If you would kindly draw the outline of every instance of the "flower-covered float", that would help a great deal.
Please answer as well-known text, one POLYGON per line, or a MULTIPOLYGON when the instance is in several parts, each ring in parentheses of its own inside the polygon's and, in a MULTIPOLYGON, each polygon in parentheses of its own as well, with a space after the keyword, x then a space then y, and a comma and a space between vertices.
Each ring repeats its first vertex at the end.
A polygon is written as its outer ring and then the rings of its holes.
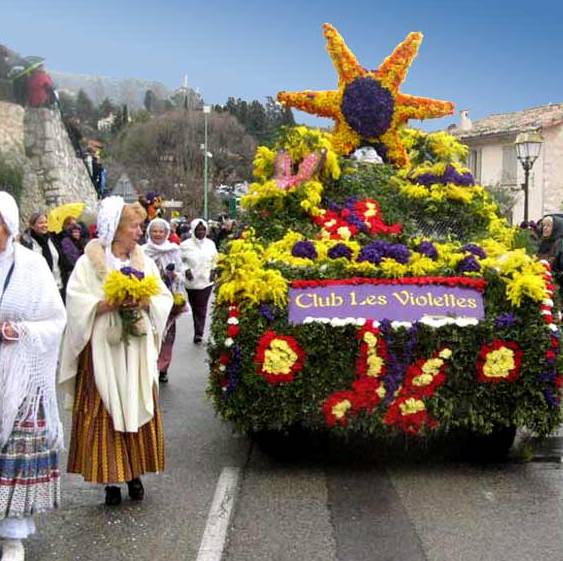
POLYGON ((526 233, 510 227, 498 214, 496 205, 463 164, 467 149, 446 132, 425 133, 403 127, 410 118, 438 117, 453 112, 452 103, 404 94, 398 91, 422 39, 421 34, 411 33, 375 71, 364 70, 333 26, 325 25, 328 49, 339 75, 338 90, 279 93, 281 103, 336 120, 332 134, 299 126, 283 132, 275 146, 258 148, 254 164, 255 180, 243 202, 246 227, 221 256, 212 331, 209 392, 220 415, 243 431, 284 430, 299 424, 313 430, 427 436, 459 429, 485 435, 499 429, 525 426, 543 435, 555 430, 560 418, 559 333, 551 270, 527 251, 526 233))

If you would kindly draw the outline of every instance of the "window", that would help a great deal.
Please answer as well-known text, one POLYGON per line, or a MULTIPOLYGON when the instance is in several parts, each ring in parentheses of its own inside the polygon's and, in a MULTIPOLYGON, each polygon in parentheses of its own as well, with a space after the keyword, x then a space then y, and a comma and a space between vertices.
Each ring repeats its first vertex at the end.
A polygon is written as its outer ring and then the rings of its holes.
POLYGON ((501 185, 509 187, 517 186, 517 169, 518 165, 517 160, 516 148, 513 144, 503 146, 501 185))
POLYGON ((480 148, 475 148, 469 150, 467 165, 477 183, 480 183, 481 179, 481 156, 482 156, 480 148))

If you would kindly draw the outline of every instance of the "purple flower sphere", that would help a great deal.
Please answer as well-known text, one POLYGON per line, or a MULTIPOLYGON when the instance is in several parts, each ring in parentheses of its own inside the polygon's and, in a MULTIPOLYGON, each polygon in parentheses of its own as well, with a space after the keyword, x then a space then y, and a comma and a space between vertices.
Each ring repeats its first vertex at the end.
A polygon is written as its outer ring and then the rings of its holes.
POLYGON ((438 252, 436 248, 432 242, 428 241, 422 241, 415 249, 415 251, 431 259, 435 260, 438 256, 438 252))
POLYGON ((475 244, 467 244, 462 247, 462 251, 466 251, 481 259, 485 259, 487 256, 485 251, 479 246, 475 244))
POLYGON ((317 252, 314 245, 311 241, 306 240, 296 242, 292 249, 292 255, 295 257, 314 259, 317 257, 317 252))
POLYGON ((342 243, 338 243, 328 250, 328 255, 331 259, 344 258, 350 260, 352 256, 352 251, 349 247, 342 243))
POLYGON ((457 266, 457 270, 459 273, 472 272, 479 272, 481 269, 481 265, 476 259, 474 255, 469 255, 460 261, 457 266))
POLYGON ((394 100, 390 91, 382 86, 378 81, 370 77, 359 77, 346 86, 342 100, 341 110, 349 126, 364 138, 379 137, 387 131, 391 123, 394 110, 394 100))

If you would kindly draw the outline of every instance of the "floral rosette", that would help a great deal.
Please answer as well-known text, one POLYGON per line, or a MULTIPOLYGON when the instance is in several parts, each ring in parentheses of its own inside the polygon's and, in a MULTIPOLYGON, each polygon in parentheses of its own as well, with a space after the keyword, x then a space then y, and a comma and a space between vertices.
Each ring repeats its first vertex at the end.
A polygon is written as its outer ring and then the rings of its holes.
POLYGON ((327 426, 331 428, 336 426, 340 426, 344 427, 348 425, 349 417, 357 414, 358 406, 357 395, 351 391, 344 390, 335 393, 326 400, 323 405, 323 412, 327 426))
POLYGON ((303 368, 305 356, 303 351, 297 342, 294 337, 288 336, 280 335, 273 331, 267 331, 261 338, 258 344, 255 359, 258 374, 271 384, 287 383, 293 381, 295 374, 303 368))
POLYGON ((128 344, 131 337, 138 337, 145 336, 147 332, 145 322, 140 307, 147 303, 151 297, 156 296, 160 291, 158 279, 153 275, 146 275, 142 272, 132 267, 124 267, 119 270, 112 270, 107 276, 103 286, 105 298, 111 304, 119 306, 118 311, 121 322, 121 340, 128 344))
POLYGON ((410 396, 405 396, 394 401, 390 406, 386 413, 383 421, 387 425, 396 426, 406 433, 414 435, 419 433, 425 427, 429 429, 433 429, 437 426, 437 422, 429 414, 426 408, 425 402, 416 397, 410 396))
POLYGON ((477 378, 479 382, 489 383, 512 382, 518 378, 520 371, 522 361, 523 353, 517 343, 510 341, 496 339, 490 344, 486 344, 481 347, 477 361, 477 378))

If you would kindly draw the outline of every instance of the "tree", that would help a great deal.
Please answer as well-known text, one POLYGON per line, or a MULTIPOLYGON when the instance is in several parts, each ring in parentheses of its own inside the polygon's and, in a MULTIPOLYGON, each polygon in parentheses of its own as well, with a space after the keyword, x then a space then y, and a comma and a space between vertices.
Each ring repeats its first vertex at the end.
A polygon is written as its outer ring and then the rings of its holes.
MULTIPOLYGON (((148 180, 148 190, 158 190, 164 197, 183 200, 187 214, 194 216, 201 214, 203 197, 203 176, 204 158, 200 146, 204 137, 204 121, 203 112, 179 109, 154 117, 148 121, 130 124, 109 147, 110 157, 108 167, 110 181, 125 171, 137 186, 144 180, 148 180)), ((212 156, 209 161, 209 186, 250 179, 255 143, 236 119, 228 114, 212 114, 208 118, 208 146, 212 156)), ((214 190, 210 189, 211 200, 214 190)))
POLYGON ((66 117, 76 117, 76 100, 75 96, 64 91, 59 92, 59 101, 62 113, 66 117))
POLYGON ((111 115, 111 114, 115 114, 117 109, 115 105, 111 101, 107 96, 100 104, 97 109, 98 118, 105 118, 111 115))
POLYGON ((149 89, 145 92, 144 101, 144 106, 147 111, 151 113, 155 110, 155 107, 157 99, 156 96, 153 91, 149 89))
POLYGON ((77 95, 75 104, 76 112, 76 116, 82 121, 90 123, 94 120, 95 116, 95 110, 94 105, 92 101, 83 89, 80 89, 77 95))

